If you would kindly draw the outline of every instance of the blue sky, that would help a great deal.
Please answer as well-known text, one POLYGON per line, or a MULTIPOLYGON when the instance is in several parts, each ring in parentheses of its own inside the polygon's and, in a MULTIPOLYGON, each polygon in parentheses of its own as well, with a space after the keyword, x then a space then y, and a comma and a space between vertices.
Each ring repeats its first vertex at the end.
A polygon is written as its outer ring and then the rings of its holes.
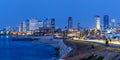
POLYGON ((72 16, 73 18, 73 22, 75 27, 78 22, 82 23, 81 24, 81 26, 88 27, 86 26, 90 27, 94 26, 95 22, 94 21, 94 17, 95 15, 99 15, 101 18, 101 22, 102 24, 103 16, 104 15, 109 15, 110 17, 110 19, 115 18, 116 20, 116 22, 120 22, 120 6, 119 8, 120 4, 119 5, 120 1, 120 0, 0 0, 0 27, 9 26, 17 26, 20 22, 32 17, 37 17, 38 19, 51 18, 55 18, 56 20, 56 26, 59 27, 64 28, 62 27, 67 26, 67 22, 68 16, 72 16))

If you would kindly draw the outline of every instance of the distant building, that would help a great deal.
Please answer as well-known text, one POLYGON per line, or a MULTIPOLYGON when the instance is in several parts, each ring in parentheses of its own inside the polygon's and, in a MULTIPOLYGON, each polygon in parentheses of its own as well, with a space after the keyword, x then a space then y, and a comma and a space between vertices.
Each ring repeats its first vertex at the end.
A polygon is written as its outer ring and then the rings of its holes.
POLYGON ((117 23, 116 32, 120 32, 120 23, 117 23))
POLYGON ((29 19, 25 21, 23 21, 23 22, 19 24, 19 32, 25 32, 30 31, 34 31, 38 29, 39 29, 39 23, 37 19, 31 18, 33 19, 29 19))
POLYGON ((68 17, 68 29, 72 29, 72 17, 68 17))
POLYGON ((38 25, 40 29, 44 27, 44 23, 41 19, 39 22, 38 20, 38 25))
POLYGON ((117 28, 120 28, 120 23, 117 23, 117 28))
POLYGON ((51 29, 55 31, 55 19, 53 18, 51 18, 51 29))
POLYGON ((4 30, 5 34, 8 34, 13 31, 13 28, 9 26, 5 27, 4 26, 3 32, 4 30))
POLYGON ((44 28, 46 29, 50 29, 51 27, 51 20, 49 19, 45 20, 44 21, 44 28))
POLYGON ((43 25, 44 29, 51 30, 55 30, 55 19, 53 18, 51 19, 44 20, 44 27, 43 25))
POLYGON ((110 27, 113 28, 115 27, 115 19, 112 19, 111 22, 110 27))
POLYGON ((19 26, 19 32, 23 32, 23 23, 20 23, 19 26))
POLYGON ((78 23, 77 26, 78 31, 80 31, 80 23, 78 23))
POLYGON ((23 21, 23 22, 19 24, 19 32, 22 34, 28 34, 29 35, 39 33, 52 32, 56 31, 55 30, 55 19, 54 18, 43 20, 45 21, 41 20, 38 20, 34 18, 30 19, 27 19, 29 20, 23 21))
POLYGON ((26 30, 29 31, 30 29, 29 27, 30 23, 29 25, 29 20, 30 19, 26 20, 26 30))
POLYGON ((104 15, 103 19, 104 29, 110 28, 109 27, 109 16, 108 15, 104 15))
POLYGON ((30 19, 29 20, 29 31, 34 31, 38 29, 39 29, 38 22, 38 20, 34 18, 30 19))
POLYGON ((26 32, 27 32, 27 22, 26 21, 22 22, 23 26, 22 24, 23 27, 22 28, 23 30, 21 31, 26 32))
POLYGON ((19 32, 19 27, 18 26, 13 28, 13 32, 19 32))
POLYGON ((95 16, 95 22, 96 20, 95 25, 97 30, 100 30, 101 29, 100 22, 100 16, 95 16))

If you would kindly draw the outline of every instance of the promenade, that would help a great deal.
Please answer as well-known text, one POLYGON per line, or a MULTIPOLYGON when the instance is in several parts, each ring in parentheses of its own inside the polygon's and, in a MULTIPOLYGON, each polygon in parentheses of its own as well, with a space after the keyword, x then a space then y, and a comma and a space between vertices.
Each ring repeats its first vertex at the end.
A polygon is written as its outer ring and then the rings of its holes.
MULTIPOLYGON (((67 40, 70 42, 74 44, 75 46, 74 50, 68 55, 69 56, 64 59, 67 60, 80 60, 80 59, 88 57, 92 55, 97 54, 101 52, 108 51, 114 51, 112 52, 116 51, 118 51, 116 52, 120 51, 118 48, 120 47, 120 41, 118 40, 113 40, 109 43, 109 47, 106 47, 105 44, 105 40, 96 40, 98 39, 92 40, 81 40, 75 39, 77 40, 73 39, 75 40, 67 40), (92 49, 92 47, 90 46, 94 45, 94 49, 92 49)), ((114 55, 113 53, 112 55, 114 55)))
MULTIPOLYGON (((79 41, 90 42, 95 44, 99 44, 105 46, 105 40, 100 40, 96 39, 94 40, 76 40, 79 41)), ((110 42, 109 40, 109 47, 114 48, 120 48, 120 41, 118 40, 113 40, 110 42)))

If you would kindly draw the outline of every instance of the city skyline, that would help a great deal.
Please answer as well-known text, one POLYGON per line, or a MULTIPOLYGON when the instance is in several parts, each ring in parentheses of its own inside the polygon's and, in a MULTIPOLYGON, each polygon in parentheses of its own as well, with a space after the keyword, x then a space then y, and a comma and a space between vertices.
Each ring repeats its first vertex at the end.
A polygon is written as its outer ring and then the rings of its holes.
POLYGON ((120 13, 119 15, 120 8, 118 7, 120 2, 119 0, 114 1, 110 0, 106 0, 106 1, 103 0, 99 1, 93 0, 89 1, 85 0, 80 0, 82 1, 76 0, 75 1, 69 0, 64 1, 62 0, 58 1, 54 0, 49 0, 51 1, 47 0, 42 1, 36 0, 37 1, 29 0, 17 0, 19 1, 14 0, 8 1, 10 0, 3 0, 5 1, 0 1, 0 8, 1 6, 0 14, 1 12, 0 17, 0 28, 2 28, 6 26, 14 26, 14 27, 18 25, 21 21, 23 21, 32 17, 36 17, 37 19, 54 18, 55 18, 56 22, 56 27, 65 28, 63 27, 68 25, 66 24, 69 16, 71 16, 73 19, 73 24, 74 26, 72 27, 77 27, 77 23, 79 23, 82 25, 80 26, 87 27, 94 27, 95 23, 94 18, 95 15, 99 15, 101 19, 101 23, 103 24, 103 16, 105 15, 109 15, 110 19, 109 21, 111 21, 111 19, 115 19, 117 21, 115 22, 120 22, 119 19, 120 21, 120 13))

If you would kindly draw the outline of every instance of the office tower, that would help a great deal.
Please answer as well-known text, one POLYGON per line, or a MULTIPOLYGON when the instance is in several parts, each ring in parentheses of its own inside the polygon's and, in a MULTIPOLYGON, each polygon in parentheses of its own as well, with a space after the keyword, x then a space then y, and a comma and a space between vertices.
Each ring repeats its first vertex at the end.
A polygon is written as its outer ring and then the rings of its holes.
POLYGON ((26 21, 24 21, 20 23, 19 26, 19 32, 27 32, 27 28, 26 21))
POLYGON ((104 29, 110 28, 109 27, 109 16, 108 15, 104 15, 103 19, 104 29))
POLYGON ((44 24, 43 28, 46 33, 53 33, 55 30, 55 19, 53 17, 52 19, 48 19, 44 20, 44 24))
POLYGON ((22 27, 23 25, 22 29, 23 27, 23 32, 27 32, 27 27, 28 27, 25 20, 24 22, 23 20, 22 25, 23 23, 22 27))
POLYGON ((78 31, 80 31, 80 23, 78 23, 77 26, 78 31))
POLYGON ((44 22, 41 20, 39 20, 38 23, 38 25, 40 29, 44 27, 43 26, 44 22))
POLYGON ((54 30, 55 30, 55 19, 53 17, 51 20, 51 29, 54 30))
POLYGON ((72 29, 72 17, 68 17, 68 29, 72 29))
POLYGON ((38 29, 39 29, 38 22, 38 20, 34 18, 30 19, 29 20, 29 31, 34 31, 38 29))
POLYGON ((26 31, 29 31, 30 30, 29 25, 29 20, 30 19, 26 20, 26 31))
POLYGON ((95 16, 95 19, 96 23, 95 21, 96 25, 96 29, 98 30, 102 29, 100 27, 100 17, 99 16, 95 16))
POLYGON ((19 32, 23 32, 23 23, 20 23, 19 26, 19 32))
POLYGON ((112 19, 111 22, 110 26, 112 27, 110 28, 114 28, 115 26, 115 19, 112 19))
POLYGON ((45 20, 44 21, 44 28, 46 29, 50 29, 51 27, 51 20, 49 19, 45 20))
POLYGON ((51 19, 44 20, 44 29, 49 29, 52 30, 50 29, 54 30, 55 28, 55 19, 53 18, 51 19))

